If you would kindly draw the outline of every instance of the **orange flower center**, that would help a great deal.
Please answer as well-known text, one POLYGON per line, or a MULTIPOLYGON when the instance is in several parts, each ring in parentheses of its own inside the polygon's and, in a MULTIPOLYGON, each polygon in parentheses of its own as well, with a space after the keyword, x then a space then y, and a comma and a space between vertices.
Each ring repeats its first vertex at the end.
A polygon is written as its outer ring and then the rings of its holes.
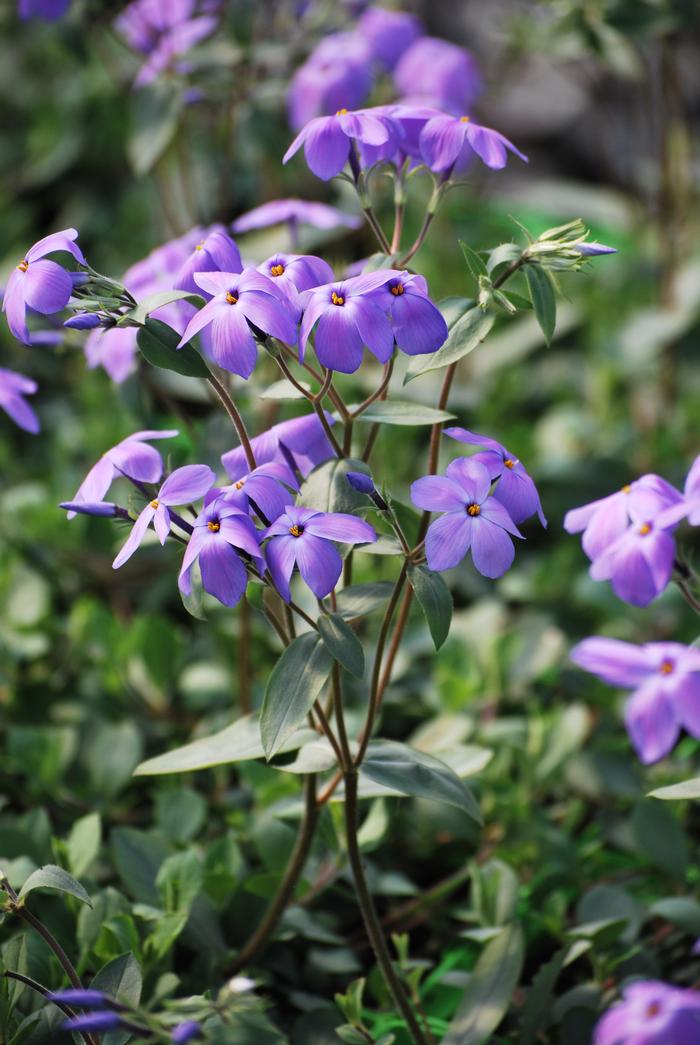
POLYGON ((468 515, 472 517, 477 517, 480 513, 480 507, 477 503, 473 503, 468 505, 466 510, 468 515))
POLYGON ((465 123, 470 122, 471 118, 470 116, 464 115, 460 118, 460 122, 464 122, 465 123))
POLYGON ((28 270, 29 264, 27 260, 25 259, 17 266, 18 268, 21 272, 25 272, 28 270))
POLYGON ((241 479, 234 483, 234 487, 236 490, 240 490, 244 485, 245 481, 245 479, 241 479))
POLYGON ((159 502, 157 499, 153 499, 150 503, 150 505, 149 505, 152 509, 157 510, 159 506, 159 502))
POLYGON ((344 115, 348 113, 348 109, 346 108, 342 108, 336 111, 336 115, 344 115))
POLYGON ((515 464, 514 460, 508 458, 504 460, 504 465, 509 469, 513 469, 515 464))
POLYGON ((331 299, 333 304, 339 306, 343 306, 345 303, 345 297, 336 293, 337 292, 333 291, 331 299))
POLYGON ((279 263, 272 266, 270 270, 270 274, 274 277, 279 277, 284 273, 285 269, 283 264, 279 263))
POLYGON ((639 527, 638 534, 642 536, 647 536, 651 532, 652 528, 649 523, 644 523, 639 527))
POLYGON ((670 675, 674 669, 674 665, 672 661, 665 659, 661 664, 659 670, 662 675, 670 675))
POLYGON ((217 533, 220 529, 220 525, 219 521, 212 520, 207 523, 207 527, 210 532, 217 533))
POLYGON ((232 305, 238 302, 238 297, 231 292, 227 292, 225 300, 232 305))
POLYGON ((645 1012, 645 1016, 650 1019, 653 1018, 659 1014, 661 1010, 661 1005, 657 1002, 652 1002, 646 1007, 645 1012))
POLYGON ((303 533, 303 528, 297 525, 298 524, 293 524, 289 529, 289 533, 296 538, 300 537, 303 533))
POLYGON ((203 241, 196 245, 195 250, 198 251, 202 250, 204 246, 204 242, 203 241))
POLYGON ((629 494, 631 491, 631 486, 630 484, 626 484, 621 488, 621 492, 625 494, 629 494))

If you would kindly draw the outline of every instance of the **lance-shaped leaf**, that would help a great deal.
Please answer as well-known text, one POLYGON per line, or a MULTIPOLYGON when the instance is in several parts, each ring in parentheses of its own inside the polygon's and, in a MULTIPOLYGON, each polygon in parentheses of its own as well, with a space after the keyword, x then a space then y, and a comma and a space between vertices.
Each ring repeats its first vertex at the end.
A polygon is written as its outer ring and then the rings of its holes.
POLYGON ((456 416, 448 412, 412 402, 377 400, 358 417, 358 421, 403 426, 432 425, 452 419, 456 416))
POLYGON ((317 621, 320 635, 328 650, 334 658, 348 671, 359 678, 364 677, 365 663, 364 653, 360 641, 347 623, 337 614, 321 614, 317 621))
POLYGON ((450 330, 446 341, 437 351, 431 354, 413 357, 407 371, 404 384, 425 373, 442 368, 457 362, 476 348, 486 337, 495 321, 495 317, 492 313, 483 311, 479 306, 471 308, 461 316, 450 330))
POLYGON ((323 641, 316 632, 310 632, 295 639, 285 650, 271 673, 264 696, 260 722, 260 732, 265 755, 269 761, 303 722, 321 691, 331 670, 333 659, 323 641))
POLYGON ((486 945, 471 975, 463 998, 443 1040, 442 1045, 484 1045, 502 1021, 519 980, 523 962, 524 949, 522 932, 518 924, 514 924, 507 927, 486 945))
POLYGON ((386 740, 377 740, 369 744, 366 756, 361 767, 361 773, 372 780, 409 796, 429 799, 455 806, 465 812, 479 823, 483 823, 480 809, 472 793, 452 769, 439 759, 398 742, 386 740))
POLYGON ((158 320, 147 318, 137 335, 137 346, 148 362, 157 367, 174 371, 185 376, 207 378, 210 373, 204 361, 190 343, 177 350, 179 335, 166 324, 158 320))
POLYGON ((526 278, 535 315, 546 340, 549 345, 554 334, 556 323, 556 298, 552 279, 549 273, 540 265, 529 263, 524 268, 526 278))
POLYGON ((448 635, 452 616, 453 603, 451 594, 447 585, 440 574, 432 571, 426 567, 411 565, 408 571, 408 578, 427 621, 436 650, 441 647, 448 635))
POLYGON ((92 906, 91 900, 83 886, 68 872, 56 865, 45 865, 32 873, 26 880, 19 893, 19 900, 23 901, 29 893, 37 889, 44 888, 59 891, 73 896, 88 906, 92 906))
POLYGON ((389 580, 353 585, 344 589, 337 594, 336 611, 344 620, 353 620, 364 616, 374 611, 387 602, 393 590, 394 585, 389 580))

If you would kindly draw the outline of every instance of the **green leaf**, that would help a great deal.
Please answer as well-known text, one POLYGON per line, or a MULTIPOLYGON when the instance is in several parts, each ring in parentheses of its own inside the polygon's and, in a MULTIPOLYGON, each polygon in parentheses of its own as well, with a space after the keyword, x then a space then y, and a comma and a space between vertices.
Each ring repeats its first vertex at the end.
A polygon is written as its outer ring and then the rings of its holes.
POLYGON ((55 865, 45 865, 32 873, 26 880, 19 893, 19 900, 23 901, 30 892, 40 888, 46 888, 62 892, 73 896, 85 904, 92 906, 91 901, 84 887, 71 875, 63 869, 55 865))
POLYGON ((483 275, 487 275, 487 268, 481 256, 468 245, 465 241, 459 240, 459 245, 461 249, 468 267, 474 279, 478 281, 479 277, 483 275))
POLYGON ((131 127, 127 145, 127 155, 134 171, 138 176, 143 175, 151 169, 170 144, 176 134, 179 116, 183 105, 183 93, 179 84, 165 78, 158 79, 131 94, 130 107, 131 127))
POLYGON ((648 796, 666 801, 671 800, 700 799, 700 776, 672 785, 659 788, 649 792, 648 796))
POLYGON ((76 875, 83 875, 99 853, 101 838, 101 820, 98 813, 91 813, 77 820, 72 828, 67 841, 67 848, 68 862, 72 873, 76 875))
MULTIPOLYGON (((91 989, 99 990, 129 1006, 135 1008, 139 1005, 142 988, 142 973, 133 953, 129 952, 113 958, 99 970, 90 984, 91 989)), ((122 1045, 131 1039, 131 1032, 119 1029, 107 1033, 102 1036, 103 1045, 122 1045)))
POLYGON ((364 652, 361 643, 353 631, 340 615, 334 614, 320 614, 317 623, 321 637, 331 655, 349 672, 359 678, 364 677, 365 665, 364 652))
POLYGON ((489 275, 493 275, 494 271, 502 264, 509 264, 519 259, 522 253, 522 248, 518 245, 514 243, 506 243, 500 245, 490 252, 486 267, 489 275))
POLYGON ((670 807, 649 801, 645 801, 637 805, 632 814, 632 829, 637 845, 650 862, 680 880, 684 877, 689 857, 687 840, 683 830, 670 807))
POLYGON ((402 426, 431 425, 453 419, 455 415, 443 410, 438 410, 418 403, 410 402, 378 400, 359 416, 358 421, 402 426))
POLYGON ((442 368, 457 362, 476 348, 487 336, 495 321, 495 316, 477 306, 469 309, 453 326, 444 344, 433 354, 417 356, 412 359, 407 371, 404 383, 431 371, 442 368))
POLYGON ((522 1011, 520 1032, 516 1045, 531 1045, 536 1039, 538 1032, 547 1025, 555 985, 571 949, 567 946, 557 951, 549 961, 541 965, 536 974, 528 991, 522 1011))
POLYGON ((187 300, 201 308, 204 303, 204 299, 200 294, 179 290, 167 290, 154 293, 139 302, 135 308, 124 314, 117 325, 124 326, 135 324, 142 326, 150 313, 163 306, 179 300, 187 300))
POLYGON ((169 853, 169 849, 160 838, 134 828, 120 827, 111 832, 110 841, 113 860, 120 878, 128 892, 139 902, 156 905, 159 901, 159 897, 155 882, 159 868, 169 853))
POLYGON ((700 937, 700 903, 688 897, 667 897, 656 902, 649 908, 649 914, 663 919, 691 934, 696 937, 700 937))
POLYGON ((282 747, 303 722, 324 685, 332 667, 332 658, 323 642, 315 632, 310 632, 295 639, 284 651, 270 675, 264 697, 260 721, 260 733, 266 758, 271 759, 282 747))
POLYGON ((449 330, 460 320, 465 313, 474 307, 476 302, 473 298, 467 298, 459 296, 451 296, 442 299, 437 303, 449 330))
POLYGON ((518 983, 523 962, 524 947, 521 929, 516 923, 505 929, 485 947, 472 973, 456 1014, 450 1024, 442 1045, 482 1045, 489 1040, 507 1012, 512 995, 518 983))
POLYGON ((427 621, 436 650, 440 648, 448 636, 451 622, 453 605, 451 593, 441 575, 430 570, 426 567, 411 565, 408 570, 408 579, 427 621))
POLYGON ((439 759, 397 742, 386 740, 378 740, 370 743, 360 772, 376 782, 412 797, 419 797, 449 804, 462 810, 478 822, 483 822, 480 809, 472 793, 452 769, 439 759))
POLYGON ((345 620, 353 620, 367 615, 382 606, 389 598, 393 590, 394 585, 388 581, 379 581, 350 586, 342 590, 337 596, 336 607, 337 614, 345 620))
MULTIPOLYGON (((201 738, 181 747, 143 762, 134 770, 134 775, 158 775, 196 771, 216 766, 264 758, 265 753, 260 738, 260 726, 257 716, 246 716, 217 733, 201 738)), ((291 735, 278 751, 283 752, 296 750, 308 741, 317 737, 315 730, 303 729, 291 735)))
POLYGON ((204 361, 190 343, 177 350, 180 337, 172 328, 158 320, 148 318, 137 334, 137 345, 145 359, 154 366, 163 369, 170 370, 185 376, 207 378, 210 373, 204 361))
POLYGON ((297 503, 302 504, 313 504, 315 511, 351 513, 360 508, 366 508, 368 503, 367 497, 354 489, 347 480, 347 473, 354 471, 367 472, 367 464, 350 458, 346 459, 332 458, 315 468, 307 477, 301 487, 297 503))
POLYGON ((552 279, 548 272, 540 265, 529 263, 523 266, 535 315, 548 345, 551 341, 556 327, 556 299, 552 279))

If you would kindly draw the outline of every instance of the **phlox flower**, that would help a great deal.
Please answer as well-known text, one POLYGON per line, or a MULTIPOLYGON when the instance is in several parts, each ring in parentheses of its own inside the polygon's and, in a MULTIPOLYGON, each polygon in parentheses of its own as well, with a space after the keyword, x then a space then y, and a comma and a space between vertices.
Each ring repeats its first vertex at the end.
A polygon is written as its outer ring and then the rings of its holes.
POLYGON ((323 203, 309 201, 293 198, 278 200, 273 200, 254 208, 237 218, 232 224, 233 232, 242 233, 287 222, 293 228, 301 224, 306 224, 318 229, 330 229, 338 227, 358 228, 361 223, 361 217, 347 213, 323 203))
POLYGON ((264 533, 266 539, 265 556, 270 574, 277 590, 285 601, 291 601, 290 580, 296 564, 304 581, 318 598, 323 598, 333 590, 342 572, 342 559, 333 542, 348 544, 364 544, 376 541, 376 533, 371 525, 355 516, 343 513, 323 513, 308 508, 289 505, 264 533))
POLYGON ((675 558, 675 541, 670 532, 675 523, 659 526, 652 513, 635 509, 633 505, 630 510, 631 522, 627 530, 610 545, 592 563, 589 572, 593 580, 609 580, 616 595, 625 602, 641 607, 646 606, 666 588, 672 576, 675 558))
POLYGON ((68 252, 82 265, 86 265, 85 257, 75 241, 78 235, 77 230, 70 228, 45 237, 32 246, 10 275, 4 295, 2 308, 6 314, 9 328, 15 337, 28 344, 30 339, 26 323, 26 307, 45 315, 58 312, 64 308, 72 294, 74 282, 71 274, 56 262, 47 259, 47 255, 60 252, 68 252))
POLYGON ((546 527, 547 523, 535 484, 518 458, 497 441, 489 437, 472 432, 460 427, 450 427, 443 430, 443 434, 462 443, 485 447, 483 451, 473 455, 472 459, 480 462, 487 467, 492 481, 499 480, 492 495, 502 503, 515 523, 521 523, 536 513, 542 525, 546 527))
POLYGON ((411 499, 416 506, 425 510, 445 512, 440 518, 431 523, 427 531, 425 547, 428 568, 439 571, 456 566, 465 556, 470 549, 475 567, 484 577, 499 578, 512 564, 515 552, 511 536, 523 537, 503 504, 490 494, 491 477, 486 466, 472 458, 459 458, 448 465, 445 476, 429 475, 416 480, 411 487, 411 499))
POLYGON ((36 435, 40 430, 40 423, 34 411, 25 400, 25 396, 34 394, 38 387, 35 381, 9 369, 0 368, 0 406, 17 425, 25 431, 36 435))
POLYGON ((190 255, 184 262, 177 275, 172 288, 199 294, 202 289, 193 281, 196 273, 216 271, 239 273, 243 271, 243 265, 237 245, 226 233, 223 228, 214 226, 201 241, 196 244, 190 255))
POLYGON ((371 109, 363 109, 352 111, 342 108, 333 115, 316 117, 306 124, 291 144, 283 158, 283 163, 287 163, 303 145, 306 160, 311 171, 323 180, 328 180, 341 172, 349 158, 354 142, 381 147, 400 132, 388 117, 371 109))
POLYGON ((178 1024, 173 1028, 170 1040, 175 1045, 186 1045, 190 1042, 202 1037, 203 1033, 201 1025, 199 1022, 192 1020, 187 1020, 178 1024))
POLYGON ((158 75, 172 65, 175 59, 189 50, 213 31, 218 21, 217 17, 203 13, 198 16, 196 0, 133 0, 115 21, 115 27, 133 48, 150 56, 139 71, 134 85, 140 87, 152 82, 158 75))
POLYGON ((529 159, 499 131, 476 124, 469 116, 438 115, 434 117, 425 124, 420 136, 421 154, 426 165, 436 172, 450 172, 454 166, 463 170, 475 153, 491 169, 500 169, 506 166, 508 150, 525 162, 529 159))
POLYGON ((88 369, 95 369, 101 365, 114 383, 121 384, 135 370, 135 362, 138 352, 136 328, 112 326, 108 328, 100 328, 92 330, 85 343, 84 350, 88 369))
POLYGON ((24 20, 33 17, 39 17, 47 21, 53 21, 57 20, 64 15, 70 5, 71 0, 18 0, 18 10, 20 18, 24 20))
POLYGON ((365 41, 372 57, 389 71, 393 69, 401 57, 413 43, 423 35, 423 26, 419 18, 407 12, 390 10, 379 7, 370 7, 363 13, 356 26, 356 34, 365 41))
POLYGON ((289 489, 298 490, 298 484, 292 472, 286 463, 271 461, 257 467, 253 470, 241 475, 229 485, 210 492, 205 503, 212 499, 214 494, 224 503, 233 505, 245 513, 253 512, 263 517, 267 525, 279 516, 284 510, 290 499, 289 489))
POLYGON ((214 472, 206 465, 188 465, 175 470, 164 482, 156 495, 143 509, 135 521, 131 532, 124 545, 112 564, 114 569, 119 568, 131 557, 140 545, 151 522, 160 541, 164 545, 170 531, 171 521, 169 507, 188 504, 202 498, 211 487, 215 480, 214 472))
POLYGON ((314 118, 331 114, 342 107, 355 108, 361 105, 369 95, 372 84, 371 54, 367 44, 358 35, 350 33, 335 33, 327 36, 319 42, 307 60, 296 71, 290 83, 287 98, 287 106, 290 126, 297 131, 314 118))
POLYGON ((329 264, 318 256, 276 253, 258 265, 258 270, 276 282, 277 286, 284 294, 294 309, 299 309, 299 293, 333 281, 333 272, 329 264))
POLYGON ((581 641, 571 652, 571 659, 580 667, 612 685, 634 690, 625 707, 625 724, 639 758, 646 765, 666 756, 676 743, 682 726, 694 737, 700 737, 700 650, 673 642, 655 642, 639 646, 611 638, 594 637, 581 641))
POLYGON ((593 1045, 696 1045, 700 1040, 700 995, 695 990, 676 988, 659 981, 637 981, 624 988, 622 999, 604 1014, 597 1024, 594 1032, 593 1045))
POLYGON ((392 270, 382 270, 321 286, 302 295, 303 314, 300 332, 300 359, 303 360, 306 346, 312 331, 316 326, 314 347, 319 362, 330 369, 344 373, 354 373, 361 365, 364 345, 383 363, 387 362, 393 352, 394 335, 388 314, 389 307, 387 302, 380 304, 376 292, 392 279, 400 279, 402 274, 392 270))
MULTIPOLYGON (((250 440, 252 449, 258 466, 272 462, 286 465, 293 473, 298 472, 305 478, 313 468, 332 457, 334 453, 319 419, 315 412, 281 422, 250 440)), ((243 447, 237 447, 222 455, 221 461, 230 479, 235 483, 249 471, 243 447)), ((326 418, 331 427, 336 421, 327 411, 326 418)))
POLYGON ((404 100, 429 105, 448 112, 459 113, 469 110, 481 91, 482 81, 477 64, 472 54, 466 49, 441 39, 432 37, 422 37, 414 42, 403 54, 394 71, 394 82, 398 93, 404 100))
POLYGON ((215 362, 223 368, 246 378, 253 372, 257 359, 257 347, 250 324, 263 332, 288 343, 296 342, 296 321, 283 294, 277 290, 275 282, 253 268, 247 268, 241 273, 220 272, 194 273, 195 284, 212 295, 212 299, 190 320, 179 343, 180 347, 205 328, 210 327, 211 353, 215 362))
MULTIPOLYGON (((410 355, 429 353, 436 351, 448 337, 448 328, 444 318, 437 307, 429 298, 427 283, 423 276, 406 272, 399 272, 382 285, 383 304, 388 306, 391 326, 396 343, 400 350, 410 355)), ((380 301, 379 291, 377 297, 380 301)))
POLYGON ((400 102, 374 107, 372 111, 389 119, 395 131, 384 144, 379 146, 359 143, 358 147, 362 167, 366 169, 378 163, 385 162, 391 163, 400 168, 408 158, 411 167, 424 163, 420 147, 420 135, 427 122, 435 117, 444 115, 440 110, 430 106, 400 102))
MULTIPOLYGON (((161 455, 155 448, 148 445, 148 441, 171 438, 179 434, 176 430, 143 430, 132 434, 105 452, 88 473, 72 499, 77 502, 94 503, 101 502, 115 479, 121 476, 143 483, 154 483, 159 481, 163 472, 163 463, 161 455)), ((67 518, 72 518, 76 512, 70 510, 67 518)))
POLYGON ((239 552, 246 552, 262 570, 263 563, 257 531, 246 513, 233 504, 227 503, 223 497, 217 497, 205 506, 195 521, 192 533, 186 548, 178 581, 178 586, 183 594, 190 595, 192 591, 191 572, 194 565, 198 560, 204 589, 225 605, 235 606, 244 593, 247 585, 247 570, 239 552))

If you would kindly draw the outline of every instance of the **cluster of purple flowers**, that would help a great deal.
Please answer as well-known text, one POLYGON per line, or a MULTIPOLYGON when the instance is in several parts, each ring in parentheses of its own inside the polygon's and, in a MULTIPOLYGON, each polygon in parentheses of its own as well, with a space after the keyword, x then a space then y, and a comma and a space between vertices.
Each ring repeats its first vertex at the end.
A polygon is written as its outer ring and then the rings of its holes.
POLYGON ((700 523, 700 458, 697 458, 688 474, 683 494, 657 474, 646 474, 615 493, 570 511, 565 515, 564 526, 568 533, 583 533, 582 546, 591 561, 590 575, 596 580, 609 580, 618 598, 637 606, 645 606, 665 590, 672 577, 676 553, 676 546, 673 534, 678 523, 686 516, 693 526, 700 523))
POLYGON ((416 506, 425 510, 445 513, 427 529, 425 546, 428 568, 439 571, 456 566, 470 550, 475 567, 484 577, 495 578, 501 576, 512 564, 515 552, 512 537, 523 538, 516 524, 537 513, 542 525, 546 523, 535 484, 520 461, 501 444, 490 438, 461 428, 446 428, 444 434, 460 442, 485 448, 468 458, 457 458, 447 467, 445 476, 426 476, 415 481, 411 487, 411 499, 416 506))
POLYGON ((344 106, 355 108, 367 101, 378 74, 390 74, 398 97, 413 104, 427 105, 453 113, 460 113, 471 107, 481 89, 481 77, 474 57, 466 49, 440 39, 425 36, 421 20, 409 13, 377 7, 371 7, 364 11, 353 30, 330 34, 322 39, 293 77, 288 91, 288 112, 291 126, 297 131, 315 117, 332 114, 344 106))
POLYGON ((218 23, 219 0, 133 0, 116 19, 115 28, 133 49, 147 56, 135 80, 135 87, 143 87, 169 69, 183 75, 190 71, 190 67, 183 59, 184 55, 213 32, 218 23))
POLYGON ((605 1013, 595 1028, 593 1045, 696 1045, 700 1040, 700 995, 696 990, 677 988, 659 981, 638 981, 627 986, 623 992, 622 1000, 605 1013))
POLYGON ((251 441, 259 465, 250 472, 239 447, 221 458, 232 481, 229 486, 214 487, 215 473, 205 465, 189 465, 176 469, 155 489, 163 475, 162 457, 147 441, 174 436, 174 431, 146 431, 135 433, 105 453, 88 474, 72 501, 60 505, 70 513, 130 518, 126 511, 103 499, 115 478, 127 477, 147 500, 114 564, 117 569, 134 554, 151 525, 163 545, 175 524, 188 539, 178 582, 183 595, 192 594, 192 568, 198 564, 204 589, 225 605, 234 607, 246 590, 249 572, 263 576, 267 570, 275 587, 285 600, 291 600, 290 583, 294 567, 317 597, 323 598, 335 588, 343 564, 334 542, 350 545, 375 541, 376 533, 366 521, 344 513, 325 513, 292 504, 302 478, 313 467, 332 455, 332 449, 316 414, 283 422, 251 441), (173 510, 201 500, 205 503, 191 525, 173 510))

